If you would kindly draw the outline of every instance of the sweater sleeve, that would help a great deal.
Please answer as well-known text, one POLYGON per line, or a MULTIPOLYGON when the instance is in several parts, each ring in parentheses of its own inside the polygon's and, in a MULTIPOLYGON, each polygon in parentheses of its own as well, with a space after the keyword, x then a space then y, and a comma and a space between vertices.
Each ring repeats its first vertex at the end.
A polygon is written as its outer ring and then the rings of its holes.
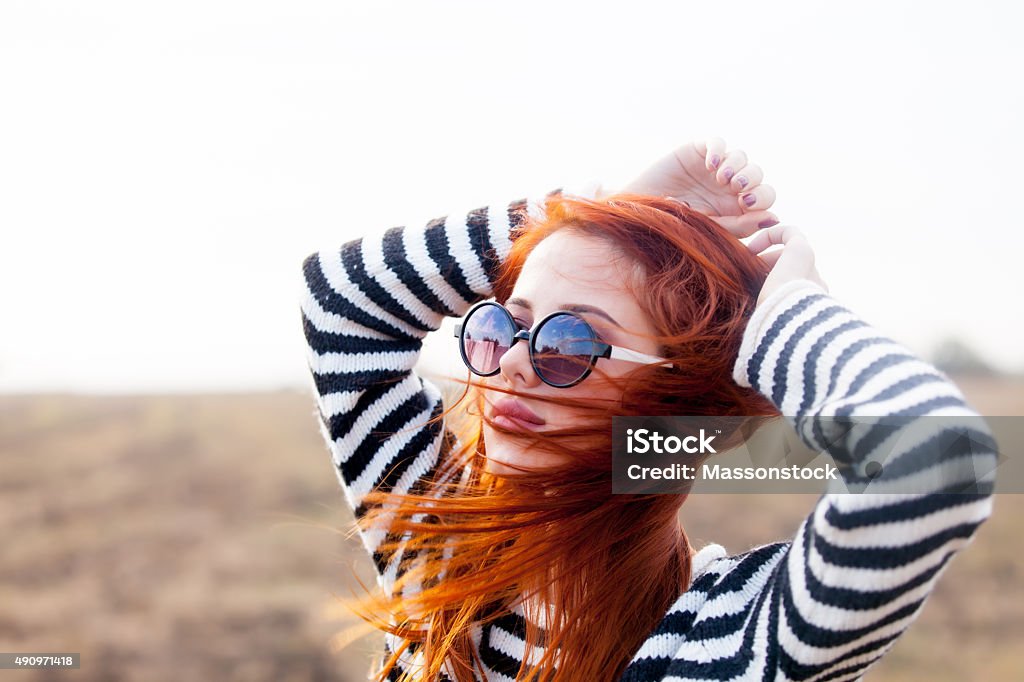
MULTIPOLYGON (((441 456, 456 444, 450 431, 432 419, 442 412, 442 396, 437 387, 413 373, 426 334, 439 328, 445 316, 462 316, 473 303, 492 296, 492 284, 511 247, 512 232, 528 214, 543 214, 543 200, 519 199, 430 220, 421 228, 398 227, 307 256, 303 264, 305 289, 301 306, 303 326, 321 426, 345 499, 358 519, 368 511, 362 500, 373 489, 423 493, 426 479, 436 472, 441 456)), ((360 539, 374 560, 379 583, 389 591, 403 559, 402 550, 386 557, 377 550, 390 531, 385 526, 360 533, 360 539)))
POLYGON ((944 492, 970 484, 974 471, 994 471, 997 457, 990 431, 946 375, 874 329, 811 281, 797 280, 782 287, 758 307, 747 326, 733 377, 742 386, 751 386, 772 400, 806 444, 863 474, 865 461, 883 461, 897 473, 867 490, 889 491, 823 495, 802 525, 758 600, 755 621, 768 640, 767 670, 775 670, 783 680, 856 679, 887 650, 916 617, 951 557, 970 543, 978 527, 992 513, 991 479, 965 493, 944 492), (897 430, 883 439, 852 428, 841 434, 835 424, 844 417, 899 417, 897 430), (962 439, 963 429, 973 430, 974 438, 962 439))

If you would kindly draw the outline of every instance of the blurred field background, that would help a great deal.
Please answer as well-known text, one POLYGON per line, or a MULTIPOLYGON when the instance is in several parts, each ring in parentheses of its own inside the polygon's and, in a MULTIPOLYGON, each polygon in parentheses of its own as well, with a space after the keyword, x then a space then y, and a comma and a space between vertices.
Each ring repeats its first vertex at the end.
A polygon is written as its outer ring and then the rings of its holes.
MULTIPOLYGON (((364 680, 379 641, 370 636, 338 652, 331 639, 349 620, 335 607, 333 594, 348 595, 353 569, 366 578, 369 564, 357 540, 343 537, 350 519, 315 418, 313 398, 300 390, 258 394, 93 397, 52 395, 0 396, 0 652, 81 652, 82 666, 78 671, 0 671, 3 680, 364 680)), ((1019 522, 1024 506, 1021 495, 1000 495, 992 518, 981 530, 973 545, 953 561, 918 621, 867 679, 873 680, 1024 680, 1024 583, 1019 522)), ((694 545, 719 542, 731 553, 789 536, 813 506, 814 496, 749 495, 690 498, 681 512, 694 545)), ((993 377, 957 379, 974 405, 985 415, 1024 415, 1024 380, 993 377)))

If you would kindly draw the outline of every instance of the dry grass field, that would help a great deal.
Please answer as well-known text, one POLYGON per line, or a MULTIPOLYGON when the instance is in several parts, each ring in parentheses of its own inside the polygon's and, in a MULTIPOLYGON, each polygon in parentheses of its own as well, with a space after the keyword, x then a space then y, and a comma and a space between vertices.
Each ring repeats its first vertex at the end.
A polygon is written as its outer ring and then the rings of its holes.
MULTIPOLYGON (((81 652, 80 671, 0 671, 2 680, 288 680, 364 680, 377 640, 370 636, 339 652, 330 647, 331 638, 345 623, 333 604, 335 594, 347 594, 352 569, 365 576, 368 562, 356 540, 343 537, 350 519, 314 417, 311 396, 287 391, 266 394, 141 397, 0 396, 0 652, 81 652)), ((1024 577, 1020 520, 1024 511, 1024 495, 999 495, 995 513, 968 550, 954 560, 920 618, 867 680, 1024 680, 1024 577)), ((693 543, 719 542, 732 552, 790 536, 815 501, 807 495, 691 497, 681 512, 693 543)), ((1024 382, 965 380, 960 384, 983 414, 1024 414, 1024 382)))

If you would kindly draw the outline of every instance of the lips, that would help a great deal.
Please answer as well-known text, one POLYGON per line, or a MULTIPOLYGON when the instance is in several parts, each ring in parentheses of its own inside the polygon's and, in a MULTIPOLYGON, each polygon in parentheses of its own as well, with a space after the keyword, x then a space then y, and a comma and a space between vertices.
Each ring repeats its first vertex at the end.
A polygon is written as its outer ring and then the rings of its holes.
POLYGON ((492 422, 504 428, 516 430, 536 430, 543 426, 546 422, 520 402, 512 398, 505 398, 494 403, 492 414, 492 422))

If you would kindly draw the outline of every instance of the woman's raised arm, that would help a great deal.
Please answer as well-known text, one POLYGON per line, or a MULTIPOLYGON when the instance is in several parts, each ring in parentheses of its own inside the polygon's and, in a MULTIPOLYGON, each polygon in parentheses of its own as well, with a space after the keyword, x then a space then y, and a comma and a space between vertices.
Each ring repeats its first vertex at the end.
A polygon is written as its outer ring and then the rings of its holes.
POLYGON ((992 509, 992 479, 975 480, 976 472, 992 472, 996 464, 995 444, 981 417, 967 405, 961 393, 943 373, 880 333, 808 279, 793 279, 775 288, 759 306, 748 326, 733 378, 770 398, 810 447, 850 466, 863 477, 870 460, 893 468, 867 489, 888 492, 826 493, 800 527, 793 542, 775 562, 762 592, 751 596, 754 615, 746 631, 766 637, 764 670, 778 670, 787 679, 854 679, 883 654, 915 618, 951 557, 966 546, 992 509), (899 428, 888 427, 884 436, 861 429, 832 429, 836 419, 887 417, 899 417, 899 428), (966 489, 974 492, 943 492, 966 489))
MULTIPOLYGON (((395 227, 379 235, 353 240, 338 248, 310 254, 303 263, 305 290, 301 308, 309 361, 316 392, 320 421, 345 498, 358 519, 366 512, 363 497, 373 489, 422 492, 422 481, 436 470, 443 444, 452 445, 442 425, 427 422, 442 411, 441 393, 434 385, 413 373, 426 334, 440 327, 444 316, 461 316, 474 303, 492 295, 492 282, 511 245, 510 231, 523 221, 527 210, 541 210, 538 203, 521 199, 432 220, 421 228, 395 227)), ((387 529, 359 533, 385 583, 392 583, 400 555, 387 562, 377 551, 387 529)))

